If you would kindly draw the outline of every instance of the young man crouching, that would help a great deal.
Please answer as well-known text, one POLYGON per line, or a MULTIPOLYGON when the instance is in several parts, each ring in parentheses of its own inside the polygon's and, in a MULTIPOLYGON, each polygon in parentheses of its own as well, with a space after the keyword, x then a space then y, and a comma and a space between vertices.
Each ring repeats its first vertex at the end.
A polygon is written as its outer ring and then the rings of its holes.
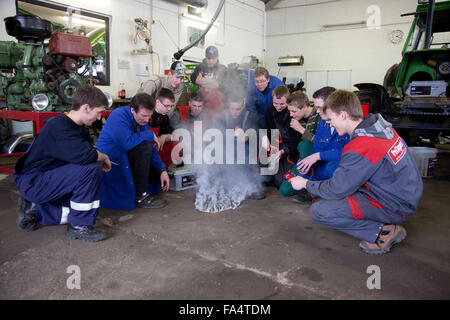
POLYGON ((290 180, 294 189, 299 190, 305 188, 312 195, 323 199, 311 205, 311 216, 313 220, 328 227, 334 228, 361 239, 360 248, 365 252, 371 254, 382 254, 388 252, 393 244, 401 242, 406 236, 406 230, 400 225, 415 213, 423 190, 422 179, 412 156, 403 140, 392 127, 390 123, 386 121, 378 114, 370 114, 364 119, 358 98, 353 92, 338 90, 329 96, 326 102, 325 109, 331 125, 340 135, 349 134, 351 138, 350 142, 344 147, 340 164, 330 179, 321 181, 310 181, 298 176, 290 180))

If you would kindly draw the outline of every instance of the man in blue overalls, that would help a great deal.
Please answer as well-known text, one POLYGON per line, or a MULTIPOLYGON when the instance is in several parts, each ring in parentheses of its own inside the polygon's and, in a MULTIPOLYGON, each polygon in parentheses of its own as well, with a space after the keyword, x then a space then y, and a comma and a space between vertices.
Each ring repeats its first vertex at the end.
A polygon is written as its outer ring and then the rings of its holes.
POLYGON ((101 114, 108 104, 107 99, 101 90, 95 87, 87 85, 78 88, 74 95, 72 107, 69 112, 60 114, 47 122, 26 153, 17 161, 14 172, 14 179, 21 195, 18 207, 19 214, 18 225, 22 230, 31 231, 36 229, 38 224, 45 225, 68 224, 66 235, 72 238, 95 242, 106 238, 106 232, 93 228, 100 204, 100 184, 101 172, 111 170, 111 164, 108 156, 100 152, 90 144, 88 132, 85 127, 90 125, 96 120, 101 119, 101 114))
POLYGON ((155 199, 150 195, 164 191, 168 191, 170 182, 165 164, 161 160, 156 149, 160 147, 159 141, 154 132, 149 127, 149 120, 152 116, 155 108, 155 103, 152 97, 146 93, 138 93, 132 99, 129 106, 115 109, 110 115, 100 134, 97 144, 97 148, 109 156, 115 164, 110 172, 103 174, 101 181, 100 195, 102 208, 107 208, 119 210, 132 210, 137 208, 157 209, 162 208, 167 205, 167 201, 155 199))

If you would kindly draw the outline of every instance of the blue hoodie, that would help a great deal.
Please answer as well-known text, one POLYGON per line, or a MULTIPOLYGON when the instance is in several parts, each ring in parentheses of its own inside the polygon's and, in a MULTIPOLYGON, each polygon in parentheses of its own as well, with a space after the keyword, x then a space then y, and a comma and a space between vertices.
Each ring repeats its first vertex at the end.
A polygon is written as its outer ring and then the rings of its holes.
POLYGON ((274 76, 270 76, 270 80, 268 85, 266 89, 262 92, 258 90, 254 82, 253 71, 249 71, 249 75, 248 79, 246 101, 246 108, 250 111, 258 115, 259 119, 259 123, 260 127, 264 127, 265 115, 266 111, 272 104, 272 91, 277 87, 281 85, 285 85, 281 80, 274 76))
POLYGON ((314 139, 314 145, 312 153, 320 152, 320 159, 324 161, 340 161, 343 147, 350 141, 350 136, 346 134, 342 136, 339 135, 336 130, 331 131, 331 127, 325 120, 321 120, 318 125, 314 139))

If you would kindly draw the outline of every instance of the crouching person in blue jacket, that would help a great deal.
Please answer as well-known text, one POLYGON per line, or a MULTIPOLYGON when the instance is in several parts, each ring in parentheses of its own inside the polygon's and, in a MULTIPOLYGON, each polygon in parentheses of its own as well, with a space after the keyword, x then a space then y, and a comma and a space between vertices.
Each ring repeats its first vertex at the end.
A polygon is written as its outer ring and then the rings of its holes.
POLYGON ((113 164, 111 171, 102 175, 100 193, 101 207, 122 210, 132 210, 136 207, 145 208, 163 208, 167 203, 163 200, 157 200, 151 197, 149 193, 159 193, 159 187, 164 191, 168 191, 170 182, 166 168, 160 157, 154 144, 160 145, 153 131, 149 129, 149 120, 154 112, 155 104, 153 98, 145 93, 138 93, 132 99, 129 106, 116 108, 108 118, 100 134, 97 144, 97 149, 108 155, 113 164))
POLYGON ((328 97, 325 104, 326 112, 331 124, 340 135, 349 134, 351 140, 343 149, 342 157, 338 167, 330 179, 319 181, 311 181, 299 176, 295 177, 290 180, 294 189, 298 190, 306 188, 311 195, 322 198, 311 206, 311 216, 313 220, 326 226, 340 230, 361 240, 360 247, 364 252, 371 254, 382 254, 388 252, 393 245, 402 241, 406 236, 406 230, 400 225, 413 215, 417 209, 423 190, 422 179, 414 160, 406 144, 388 122, 384 120, 380 114, 369 114, 364 120, 359 100, 354 93, 338 89, 328 97))
POLYGON ((106 238, 106 233, 102 230, 93 228, 99 209, 100 191, 100 178, 103 171, 107 172, 112 168, 108 156, 100 152, 90 144, 89 134, 85 127, 90 125, 96 120, 100 120, 102 112, 108 104, 107 99, 101 90, 95 87, 86 85, 78 88, 74 94, 72 107, 70 111, 49 119, 26 153, 20 157, 16 164, 13 176, 21 196, 19 200, 18 209, 19 213, 18 226, 25 231, 34 231, 38 225, 48 225, 67 224, 67 237, 93 242, 102 240, 106 238))
MULTIPOLYGON (((321 118, 317 128, 314 140, 312 153, 298 162, 296 167, 290 170, 296 169, 295 175, 299 175, 307 179, 316 181, 319 180, 326 180, 332 177, 334 172, 338 166, 340 161, 343 148, 350 140, 350 136, 346 134, 342 136, 338 134, 334 128, 330 126, 328 119, 323 109, 325 102, 329 95, 337 89, 331 87, 324 87, 313 93, 314 105, 321 118)), ((296 196, 293 202, 301 203, 313 201, 306 189, 301 189, 296 196)), ((292 190, 292 186, 286 181, 290 188, 287 190, 292 190)), ((290 196, 292 193, 288 193, 290 196)))

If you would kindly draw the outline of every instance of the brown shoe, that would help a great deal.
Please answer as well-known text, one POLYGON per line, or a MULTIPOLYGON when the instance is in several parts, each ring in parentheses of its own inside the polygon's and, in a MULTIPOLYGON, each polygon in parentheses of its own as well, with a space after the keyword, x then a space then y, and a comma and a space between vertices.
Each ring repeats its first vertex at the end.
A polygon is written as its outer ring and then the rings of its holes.
POLYGON ((407 236, 406 230, 402 226, 398 225, 384 225, 375 243, 371 243, 366 241, 360 241, 360 248, 365 252, 369 254, 377 254, 375 255, 383 254, 389 252, 392 245, 400 242, 407 236))

